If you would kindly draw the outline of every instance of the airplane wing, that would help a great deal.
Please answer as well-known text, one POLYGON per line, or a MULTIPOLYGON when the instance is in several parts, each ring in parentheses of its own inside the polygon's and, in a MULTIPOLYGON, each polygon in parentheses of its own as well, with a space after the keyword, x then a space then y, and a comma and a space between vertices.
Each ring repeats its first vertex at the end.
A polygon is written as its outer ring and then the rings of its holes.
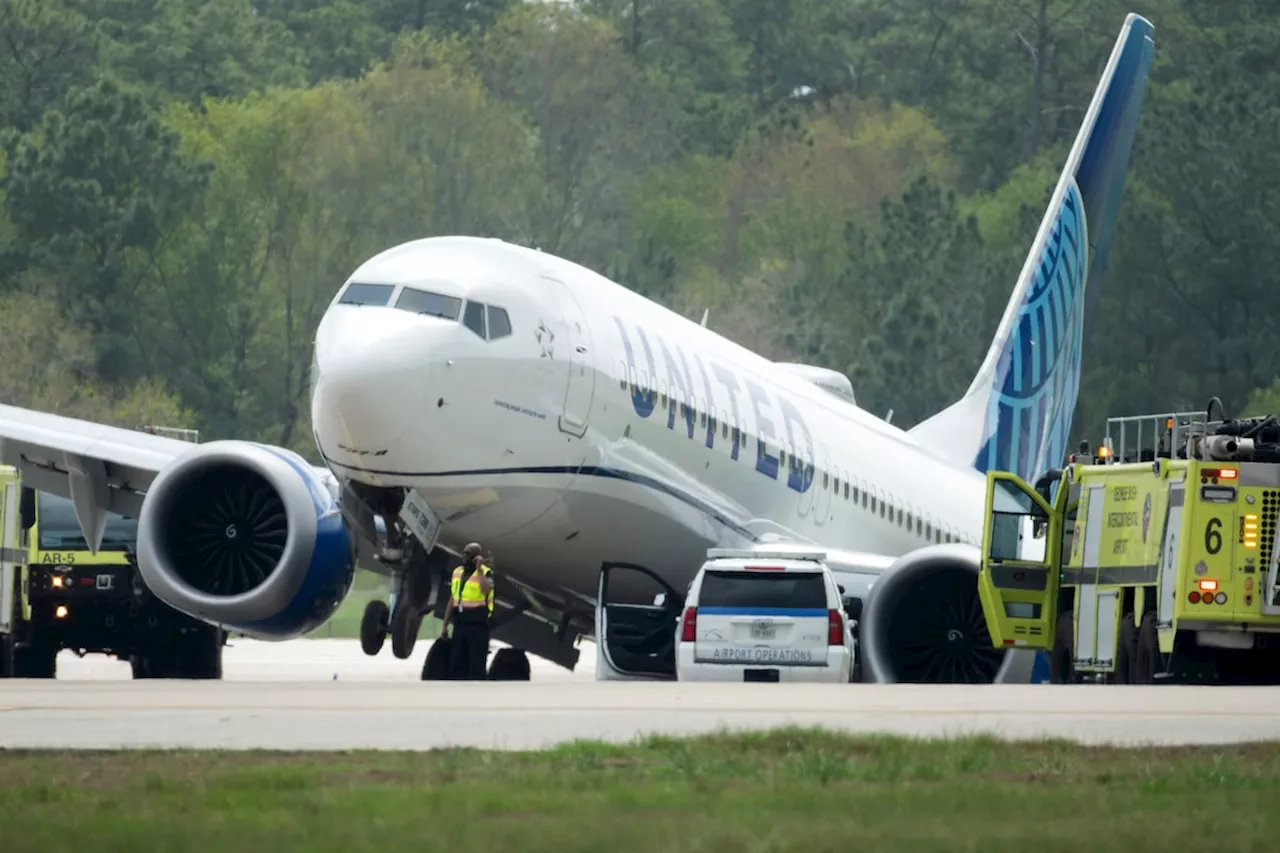
POLYGON ((901 558, 876 553, 827 548, 818 543, 801 542, 791 539, 779 539, 771 541, 758 542, 751 549, 773 553, 808 553, 817 548, 826 553, 826 562, 845 591, 846 595, 862 598, 866 597, 875 581, 901 558))
MULTIPOLYGON (((94 551, 100 545, 108 513, 138 518, 143 498, 156 475, 174 460, 194 448, 191 442, 8 405, 0 405, 0 463, 20 469, 25 486, 70 499, 87 542, 94 551)), ((312 466, 317 474, 334 489, 337 483, 328 469, 312 466)))

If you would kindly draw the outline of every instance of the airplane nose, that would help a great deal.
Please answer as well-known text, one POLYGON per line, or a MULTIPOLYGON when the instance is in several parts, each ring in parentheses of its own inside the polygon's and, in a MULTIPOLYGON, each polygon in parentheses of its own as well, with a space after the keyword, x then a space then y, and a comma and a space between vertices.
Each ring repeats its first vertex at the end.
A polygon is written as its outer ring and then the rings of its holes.
POLYGON ((388 449, 418 421, 430 384, 432 353, 438 340, 434 319, 398 312, 355 308, 342 311, 349 316, 327 318, 317 335, 312 420, 326 452, 337 450, 359 456, 372 456, 388 449))

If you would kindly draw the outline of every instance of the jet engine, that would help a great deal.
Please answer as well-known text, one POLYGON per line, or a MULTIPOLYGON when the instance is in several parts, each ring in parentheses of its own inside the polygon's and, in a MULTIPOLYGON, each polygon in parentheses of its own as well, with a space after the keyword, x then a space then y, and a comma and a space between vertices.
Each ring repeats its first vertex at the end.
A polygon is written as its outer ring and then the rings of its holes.
POLYGON ((241 441, 216 441, 196 446, 160 472, 148 489, 139 515, 137 549, 139 572, 150 591, 174 609, 244 635, 267 640, 285 640, 307 633, 324 623, 344 600, 352 584, 356 562, 353 538, 346 529, 337 500, 313 467, 292 451, 241 441))
POLYGON ((863 603, 860 624, 860 644, 865 681, 895 683, 1029 683, 1036 653, 1028 650, 1005 650, 992 647, 977 588, 981 552, 972 546, 958 543, 926 546, 896 559, 870 586, 863 603))

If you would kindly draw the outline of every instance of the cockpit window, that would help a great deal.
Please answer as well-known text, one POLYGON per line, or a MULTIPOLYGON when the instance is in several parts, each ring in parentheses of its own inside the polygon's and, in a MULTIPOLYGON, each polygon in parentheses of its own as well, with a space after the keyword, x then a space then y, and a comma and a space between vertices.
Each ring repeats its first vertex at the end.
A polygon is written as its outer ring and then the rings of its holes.
POLYGON ((388 284, 376 284, 352 282, 347 287, 338 300, 340 304, 378 306, 386 306, 396 286, 388 284))
POLYGON ((463 319, 463 323, 470 329, 483 339, 485 336, 485 306, 481 303, 470 301, 467 304, 463 319))
POLYGON ((508 315, 505 309, 499 308, 491 305, 487 307, 488 315, 488 340, 495 340, 510 335, 512 331, 508 315))
POLYGON ((459 298, 405 286, 395 306, 397 309, 444 318, 450 320, 457 320, 463 302, 459 298))

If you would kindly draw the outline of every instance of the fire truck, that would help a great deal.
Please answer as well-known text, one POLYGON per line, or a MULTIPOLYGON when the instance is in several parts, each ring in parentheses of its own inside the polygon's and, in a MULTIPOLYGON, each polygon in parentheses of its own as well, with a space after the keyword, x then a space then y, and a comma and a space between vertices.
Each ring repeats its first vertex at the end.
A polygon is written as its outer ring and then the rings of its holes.
MULTIPOLYGON (((106 524, 102 544, 96 553, 91 552, 80 529, 71 500, 24 487, 19 469, 0 465, 0 677, 54 678, 58 652, 67 648, 77 654, 104 653, 130 662, 134 678, 221 678, 221 652, 227 636, 222 630, 181 613, 155 598, 144 585, 136 565, 136 520, 110 514, 106 524)), ((198 442, 196 431, 140 426, 145 431, 198 442)))
POLYGON ((1088 445, 1030 485, 1009 472, 988 472, 979 593, 993 646, 1048 650, 1052 683, 1280 683, 1280 549, 1275 548, 1280 517, 1280 422, 1275 415, 1227 419, 1216 397, 1203 412, 1180 412, 1109 419, 1105 441, 1091 454, 1088 445))

